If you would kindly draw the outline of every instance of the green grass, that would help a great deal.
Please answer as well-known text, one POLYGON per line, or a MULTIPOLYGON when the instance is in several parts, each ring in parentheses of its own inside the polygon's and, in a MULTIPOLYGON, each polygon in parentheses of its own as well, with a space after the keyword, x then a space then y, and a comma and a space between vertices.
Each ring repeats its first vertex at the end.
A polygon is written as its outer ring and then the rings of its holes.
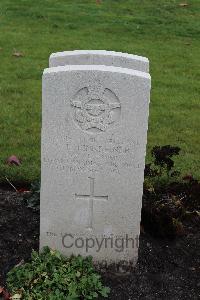
POLYGON ((41 115, 41 78, 43 69, 48 66, 48 57, 53 52, 78 49, 103 49, 126 52, 145 56, 150 59, 152 80, 152 86, 148 140, 148 160, 150 149, 155 145, 169 144, 179 146, 183 149, 176 163, 183 173, 191 173, 200 178, 199 166, 200 162, 199 154, 200 146, 200 104, 198 92, 200 73, 199 57, 200 37, 200 0, 186 1, 189 5, 185 7, 178 6, 183 1, 169 0, 104 0, 101 5, 96 5, 96 0, 14 0, 0 0, 0 95, 0 182, 5 181, 5 175, 14 182, 30 182, 40 177, 40 137, 41 115), (22 159, 22 167, 10 167, 5 164, 5 159, 13 153, 22 159), (22 52, 24 57, 17 58, 12 55, 14 50, 22 52))

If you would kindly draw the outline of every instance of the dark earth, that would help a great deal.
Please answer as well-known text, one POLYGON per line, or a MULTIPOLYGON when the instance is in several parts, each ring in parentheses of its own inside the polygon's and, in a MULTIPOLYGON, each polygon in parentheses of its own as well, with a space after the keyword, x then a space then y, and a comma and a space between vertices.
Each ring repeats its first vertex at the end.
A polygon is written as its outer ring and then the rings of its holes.
MULTIPOLYGON (((200 233, 198 229, 189 228, 186 234, 173 240, 161 239, 155 238, 144 232, 141 235, 140 239, 139 260, 134 270, 130 275, 118 276, 108 273, 104 277, 105 284, 111 288, 111 292, 109 299, 127 300, 130 299, 167 299, 171 300, 180 299, 200 299, 200 233)), ((14 266, 29 259, 32 249, 38 250, 39 240, 39 213, 25 206, 19 193, 11 191, 0 189, 0 286, 5 286, 6 273, 14 266)))

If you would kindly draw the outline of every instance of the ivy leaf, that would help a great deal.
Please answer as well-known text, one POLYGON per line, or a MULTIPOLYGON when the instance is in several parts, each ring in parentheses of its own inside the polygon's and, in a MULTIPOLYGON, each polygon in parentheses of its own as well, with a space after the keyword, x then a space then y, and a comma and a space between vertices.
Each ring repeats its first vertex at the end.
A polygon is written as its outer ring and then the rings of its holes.
POLYGON ((78 270, 76 273, 76 277, 80 277, 81 275, 81 274, 78 270))
POLYGON ((102 296, 107 298, 110 291, 110 288, 108 287, 103 287, 100 293, 101 293, 102 296))

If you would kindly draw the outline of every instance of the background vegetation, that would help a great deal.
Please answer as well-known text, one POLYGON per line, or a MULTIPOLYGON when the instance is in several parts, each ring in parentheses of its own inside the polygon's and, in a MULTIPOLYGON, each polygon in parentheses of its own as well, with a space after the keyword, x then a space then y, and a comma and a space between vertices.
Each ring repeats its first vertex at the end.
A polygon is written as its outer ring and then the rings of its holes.
POLYGON ((200 160, 199 156, 200 142, 199 136, 200 118, 200 104, 198 92, 200 70, 199 66, 200 26, 200 0, 181 1, 171 0, 105 0, 98 4, 93 0, 0 0, 0 140, 0 182, 4 182, 6 177, 15 182, 31 182, 40 177, 40 137, 41 115, 41 80, 43 68, 48 67, 48 57, 53 52, 78 49, 103 49, 126 52, 145 56, 150 59, 152 80, 152 88, 148 140, 148 159, 150 150, 155 145, 164 145, 169 144, 179 146, 182 150, 178 163, 182 173, 190 172, 195 176, 200 177, 199 166, 200 160), (21 158, 23 164, 19 167, 6 165, 5 161, 12 153, 21 158))

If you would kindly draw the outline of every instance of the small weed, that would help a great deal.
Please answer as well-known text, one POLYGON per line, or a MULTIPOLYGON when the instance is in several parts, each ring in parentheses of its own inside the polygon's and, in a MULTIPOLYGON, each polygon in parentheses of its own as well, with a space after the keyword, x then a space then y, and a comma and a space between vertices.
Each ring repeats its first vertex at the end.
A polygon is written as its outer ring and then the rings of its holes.
POLYGON ((179 147, 175 147, 168 145, 164 145, 166 146, 154 146, 151 152, 153 160, 153 163, 147 164, 145 167, 145 176, 150 178, 154 178, 158 179, 158 182, 162 182, 163 177, 167 177, 166 178, 169 183, 170 178, 179 176, 180 172, 176 170, 174 170, 174 162, 173 157, 179 155, 181 149, 179 147))
POLYGON ((32 299, 37 300, 78 300, 95 299, 100 296, 108 298, 109 288, 103 286, 100 275, 96 273, 92 263, 92 258, 90 257, 84 258, 80 256, 75 257, 73 256, 69 258, 62 256, 58 251, 54 251, 45 246, 41 254, 34 251, 32 253, 32 258, 31 262, 15 268, 10 271, 7 276, 7 285, 9 290, 12 295, 15 294, 21 295, 21 299, 28 300, 32 299))
POLYGON ((41 182, 37 181, 31 184, 31 188, 29 193, 25 193, 23 196, 23 198, 27 206, 28 207, 33 209, 34 210, 39 210, 40 208, 40 183, 41 182))
POLYGON ((168 237, 173 237, 184 234, 187 227, 187 223, 193 223, 194 227, 200 225, 200 182, 190 175, 180 178, 180 173, 175 168, 174 157, 180 154, 180 148, 167 145, 165 146, 155 146, 151 151, 153 162, 145 166, 145 178, 143 200, 142 219, 142 223, 146 230, 157 236, 168 237))

